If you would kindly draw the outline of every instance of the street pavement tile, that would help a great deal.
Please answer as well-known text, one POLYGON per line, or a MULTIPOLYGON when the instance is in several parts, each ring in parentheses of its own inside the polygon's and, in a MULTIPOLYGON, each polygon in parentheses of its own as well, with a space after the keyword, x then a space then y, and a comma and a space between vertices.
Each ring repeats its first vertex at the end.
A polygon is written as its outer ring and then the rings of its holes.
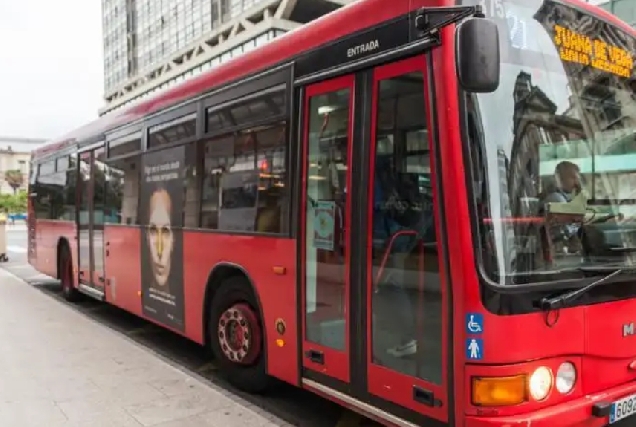
POLYGON ((173 396, 182 395, 195 392, 206 392, 210 387, 195 379, 186 377, 181 378, 152 380, 147 383, 168 397, 173 396))
POLYGON ((26 399, 19 401, 5 402, 0 402, 0 426, 14 427, 42 427, 51 424, 66 422, 67 418, 60 408, 53 402, 47 399, 26 399))
POLYGON ((124 407, 135 419, 145 426, 151 426, 165 422, 176 420, 189 417, 207 412, 234 404, 218 392, 210 391, 203 393, 198 392, 164 398, 141 404, 133 405, 128 405, 124 407))
POLYGON ((0 427, 148 427, 171 423, 175 426, 192 427, 270 427, 283 424, 275 424, 272 417, 260 416, 228 391, 209 386, 173 366, 154 354, 141 348, 123 336, 90 319, 65 304, 55 301, 0 268, 0 365, 3 369, 0 375, 0 427))

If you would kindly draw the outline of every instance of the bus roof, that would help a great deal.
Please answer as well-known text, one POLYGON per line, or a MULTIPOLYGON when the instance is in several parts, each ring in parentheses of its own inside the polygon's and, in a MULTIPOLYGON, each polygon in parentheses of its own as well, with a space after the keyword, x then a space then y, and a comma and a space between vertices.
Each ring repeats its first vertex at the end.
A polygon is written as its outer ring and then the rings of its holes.
MULTIPOLYGON (((211 69, 147 100, 142 101, 127 108, 109 113, 33 151, 34 156, 40 157, 90 139, 117 127, 130 123, 234 81, 290 60, 304 52, 311 50, 352 33, 407 13, 414 8, 432 3, 438 5, 441 0, 414 0, 394 2, 390 8, 386 7, 386 0, 358 0, 275 39, 267 44, 211 69)), ((579 0, 567 0, 572 4, 583 8, 617 25, 632 34, 636 34, 635 30, 605 10, 579 0)))

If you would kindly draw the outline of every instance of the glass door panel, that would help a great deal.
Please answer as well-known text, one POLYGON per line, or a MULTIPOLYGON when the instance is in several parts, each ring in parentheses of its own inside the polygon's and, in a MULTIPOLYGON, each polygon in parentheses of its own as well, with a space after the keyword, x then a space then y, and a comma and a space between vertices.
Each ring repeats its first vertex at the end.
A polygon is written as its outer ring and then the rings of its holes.
POLYGON ((79 237, 78 241, 79 249, 79 275, 80 283, 102 291, 104 287, 103 262, 103 228, 105 176, 102 160, 105 152, 103 147, 94 150, 85 152, 80 154, 79 170, 78 217, 78 223, 79 237))
POLYGON ((93 262, 92 282, 95 287, 102 291, 105 285, 104 268, 104 229, 106 201, 105 189, 106 181, 106 176, 108 172, 108 166, 104 163, 105 155, 105 148, 102 147, 94 151, 93 157, 92 174, 93 189, 92 208, 92 214, 90 217, 91 225, 90 229, 91 237, 91 254, 93 262))
POLYGON ((426 97, 426 64, 423 56, 375 68, 373 75, 373 108, 371 124, 370 177, 368 268, 368 360, 367 372, 369 393, 443 421, 447 416, 443 358, 445 341, 443 318, 443 298, 436 228, 437 200, 434 175, 434 144, 429 124, 426 97))
POLYGON ((91 280, 92 263, 91 258, 90 223, 91 200, 92 196, 91 191, 91 163, 92 152, 85 152, 80 154, 78 168, 78 199, 77 203, 78 247, 79 283, 89 284, 91 280))
POLYGON ((345 382, 350 379, 349 342, 349 243, 350 199, 347 191, 350 187, 351 137, 351 124, 354 80, 353 76, 346 76, 306 87, 305 108, 303 186, 304 211, 302 218, 304 240, 302 270, 304 301, 304 323, 303 363, 305 367, 345 382))

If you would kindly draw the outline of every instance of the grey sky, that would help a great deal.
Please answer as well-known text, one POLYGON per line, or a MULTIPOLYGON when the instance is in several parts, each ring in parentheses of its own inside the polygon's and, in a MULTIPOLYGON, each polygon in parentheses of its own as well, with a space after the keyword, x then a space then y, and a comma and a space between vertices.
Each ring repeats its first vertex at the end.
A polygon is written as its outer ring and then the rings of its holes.
POLYGON ((2 101, 0 105, 0 135, 8 136, 55 138, 97 117, 97 110, 100 106, 103 89, 101 22, 101 0, 22 0, 18 1, 2 1, 0 5, 0 93, 2 101))

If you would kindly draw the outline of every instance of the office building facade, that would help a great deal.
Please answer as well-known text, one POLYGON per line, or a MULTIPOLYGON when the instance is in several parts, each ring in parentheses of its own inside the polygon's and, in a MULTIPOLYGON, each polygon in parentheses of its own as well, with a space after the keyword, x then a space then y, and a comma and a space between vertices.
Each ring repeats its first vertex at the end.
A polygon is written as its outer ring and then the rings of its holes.
POLYGON ((286 32, 326 14, 354 0, 102 0, 104 52, 104 106, 100 110, 100 115, 130 105, 250 50, 255 49, 286 32))

